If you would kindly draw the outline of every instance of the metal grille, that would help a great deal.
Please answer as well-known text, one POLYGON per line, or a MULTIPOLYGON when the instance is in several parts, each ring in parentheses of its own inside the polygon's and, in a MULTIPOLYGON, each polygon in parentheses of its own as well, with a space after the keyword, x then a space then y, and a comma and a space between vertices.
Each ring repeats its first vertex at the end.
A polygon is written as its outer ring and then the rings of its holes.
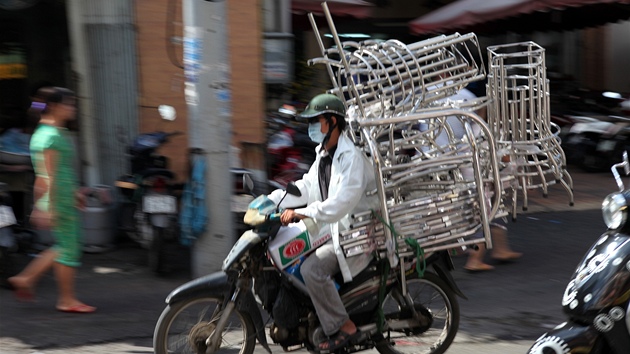
POLYGON ((91 143, 96 144, 100 171, 100 184, 113 185, 117 177, 129 170, 125 147, 138 132, 138 108, 137 67, 135 51, 136 41, 133 23, 133 3, 125 1, 89 2, 86 10, 88 21, 85 26, 89 58, 94 109, 94 127, 97 141, 91 143))

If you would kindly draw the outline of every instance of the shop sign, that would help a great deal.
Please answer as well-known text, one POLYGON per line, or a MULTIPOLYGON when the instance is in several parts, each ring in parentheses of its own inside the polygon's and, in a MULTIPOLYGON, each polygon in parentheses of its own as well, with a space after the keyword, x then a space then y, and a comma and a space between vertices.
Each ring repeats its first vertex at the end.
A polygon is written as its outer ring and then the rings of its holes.
POLYGON ((27 76, 27 67, 25 64, 17 63, 10 63, 6 64, 0 63, 0 80, 13 79, 25 79, 27 76))
POLYGON ((27 77, 27 72, 26 57, 24 49, 18 44, 5 42, 6 43, 0 43, 0 80, 13 79, 23 79, 27 77))

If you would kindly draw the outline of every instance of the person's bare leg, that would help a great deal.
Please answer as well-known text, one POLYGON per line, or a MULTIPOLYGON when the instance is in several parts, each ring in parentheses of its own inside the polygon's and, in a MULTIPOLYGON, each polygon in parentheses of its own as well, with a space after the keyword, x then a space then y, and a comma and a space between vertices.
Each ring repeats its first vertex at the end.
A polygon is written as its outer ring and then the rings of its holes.
POLYGON ((340 330, 351 335, 352 335, 357 332, 357 330, 356 326, 353 322, 353 321, 349 319, 341 326, 340 330))
POLYGON ((86 305, 77 299, 74 290, 74 284, 76 272, 76 268, 59 263, 55 263, 55 273, 57 280, 59 292, 59 295, 57 303, 57 309, 63 311, 75 309, 71 312, 93 312, 96 308, 86 305))
POLYGON ((12 277, 8 278, 9 283, 15 288, 32 294, 37 283, 43 274, 51 268, 58 253, 52 249, 48 249, 43 251, 35 258, 18 274, 12 277))
POLYGON ((468 252, 468 258, 466 263, 464 266, 465 269, 471 271, 482 271, 491 270, 495 268, 491 265, 484 263, 484 257, 486 249, 485 243, 477 243, 478 248, 479 249, 475 250, 471 247, 468 252))
POLYGON ((523 254, 519 252, 515 252, 510 248, 507 237, 507 230, 503 228, 494 226, 491 229, 492 240, 493 242, 492 258, 505 261, 514 260, 520 258, 523 254))

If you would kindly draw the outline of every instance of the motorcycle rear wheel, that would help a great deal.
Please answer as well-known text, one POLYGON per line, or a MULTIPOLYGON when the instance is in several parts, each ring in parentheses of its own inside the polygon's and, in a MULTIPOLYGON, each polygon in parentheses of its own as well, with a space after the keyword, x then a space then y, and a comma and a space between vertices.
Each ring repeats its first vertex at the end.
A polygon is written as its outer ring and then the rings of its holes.
POLYGON ((164 228, 153 226, 153 239, 150 246, 148 253, 148 260, 149 268, 155 273, 162 276, 165 272, 165 260, 166 256, 165 243, 165 237, 164 233, 166 232, 164 228))
MULTIPOLYGON (((199 296, 167 306, 160 316, 154 332, 153 345, 156 354, 171 354, 175 353, 184 354, 197 354, 206 352, 205 340, 214 331, 214 325, 220 316, 223 299, 211 296, 199 296)), ((250 318, 235 309, 228 320, 222 335, 222 343, 216 353, 226 353, 253 354, 256 342, 256 333, 255 328, 250 318)))
MULTIPOLYGON (((406 328, 402 330, 383 332, 384 340, 376 344, 376 349, 382 354, 400 354, 404 353, 427 354, 443 354, 452 343, 458 330, 460 318, 460 310, 456 295, 450 287, 440 278, 436 274, 427 272, 423 278, 413 277, 406 280, 408 294, 413 301, 415 309, 426 313, 425 309, 429 312, 431 320, 429 325, 424 327, 406 328)), ((383 308, 386 318, 394 316, 403 317, 401 304, 393 292, 399 289, 392 289, 383 302, 383 308)))

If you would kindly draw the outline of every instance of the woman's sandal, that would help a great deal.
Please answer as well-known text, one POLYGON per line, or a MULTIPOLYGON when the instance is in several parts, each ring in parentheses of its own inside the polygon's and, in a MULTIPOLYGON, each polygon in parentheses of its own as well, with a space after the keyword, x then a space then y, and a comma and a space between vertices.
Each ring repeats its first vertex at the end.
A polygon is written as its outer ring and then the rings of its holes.
POLYGON ((31 288, 22 286, 12 278, 9 278, 8 281, 14 292, 15 298, 20 302, 35 302, 35 296, 33 291, 31 288))
POLYGON ((35 297, 33 292, 29 289, 25 288, 15 288, 14 290, 14 294, 16 298, 19 302, 33 302, 35 301, 35 297))
POLYGON ((344 331, 340 330, 337 334, 330 338, 329 340, 319 343, 318 348, 320 353, 330 353, 335 351, 343 347, 353 338, 358 334, 358 331, 353 334, 350 334, 344 331))

